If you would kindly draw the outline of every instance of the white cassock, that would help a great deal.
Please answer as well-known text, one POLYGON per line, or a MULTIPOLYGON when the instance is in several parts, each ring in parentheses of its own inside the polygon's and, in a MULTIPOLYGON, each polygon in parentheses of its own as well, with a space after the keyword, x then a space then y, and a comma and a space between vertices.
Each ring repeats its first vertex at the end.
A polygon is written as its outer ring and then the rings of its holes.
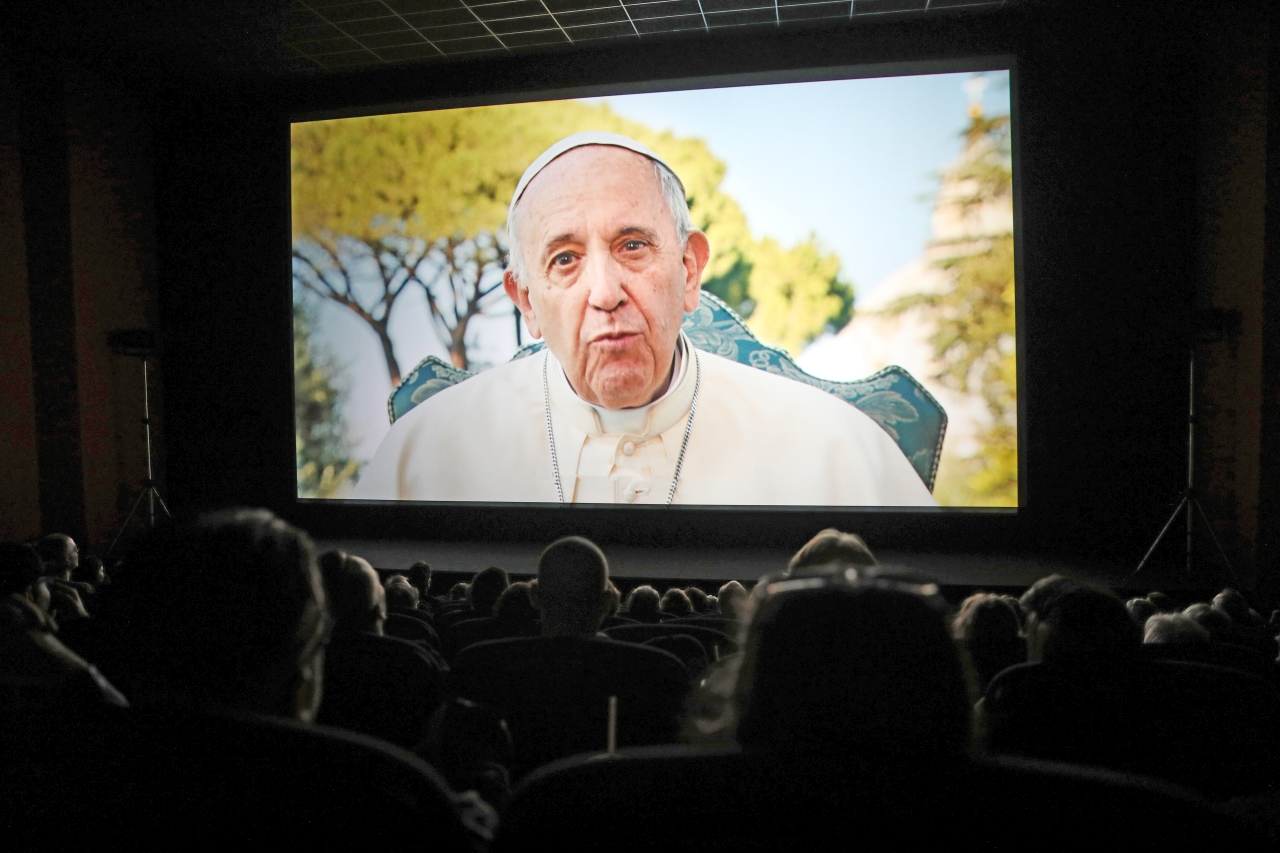
POLYGON ((895 442, 869 417, 846 402, 813 387, 692 348, 682 334, 672 381, 664 396, 642 408, 612 411, 591 405, 577 396, 550 350, 498 366, 437 393, 397 420, 352 492, 354 499, 379 500, 554 503, 559 500, 547 424, 548 398, 564 501, 579 503, 665 504, 681 451, 700 367, 702 385, 672 503, 689 505, 892 506, 936 506, 932 496, 895 442))

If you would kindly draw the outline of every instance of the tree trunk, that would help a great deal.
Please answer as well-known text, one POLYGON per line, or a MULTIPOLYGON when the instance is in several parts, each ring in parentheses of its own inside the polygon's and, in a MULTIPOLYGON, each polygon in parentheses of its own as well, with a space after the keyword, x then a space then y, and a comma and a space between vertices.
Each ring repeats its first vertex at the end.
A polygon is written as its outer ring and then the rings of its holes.
POLYGON ((450 357, 455 367, 464 370, 469 369, 469 361, 466 350, 465 335, 470 316, 470 313, 458 318, 457 323, 450 336, 450 357))
POLYGON ((374 330, 378 334, 382 347, 391 383, 393 389, 401 383, 401 373, 395 356, 392 342, 386 324, 374 325, 374 330))

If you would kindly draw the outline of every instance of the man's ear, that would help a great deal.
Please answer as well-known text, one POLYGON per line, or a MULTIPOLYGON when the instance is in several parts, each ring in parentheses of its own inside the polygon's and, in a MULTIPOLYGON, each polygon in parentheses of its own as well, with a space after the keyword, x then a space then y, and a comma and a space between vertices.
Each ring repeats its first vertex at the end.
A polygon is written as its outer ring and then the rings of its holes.
POLYGON ((1041 621, 1033 614, 1028 617, 1026 642, 1027 640, 1028 662, 1036 662, 1041 661, 1045 644, 1052 630, 1052 626, 1041 621))
POLYGON ((710 256, 710 244, 705 234, 699 230, 692 230, 689 235, 684 252, 683 263, 686 272, 684 310, 687 314, 698 307, 702 276, 710 256))
POLYGON ((299 665, 295 696, 296 718, 303 723, 314 723, 323 693, 323 672, 324 652, 321 648, 316 650, 312 657, 299 665))
POLYGON ((535 339, 540 338, 542 335, 533 306, 529 297, 529 289, 523 285, 512 270, 508 269, 503 274, 503 288, 511 300, 519 308, 531 335, 535 339))

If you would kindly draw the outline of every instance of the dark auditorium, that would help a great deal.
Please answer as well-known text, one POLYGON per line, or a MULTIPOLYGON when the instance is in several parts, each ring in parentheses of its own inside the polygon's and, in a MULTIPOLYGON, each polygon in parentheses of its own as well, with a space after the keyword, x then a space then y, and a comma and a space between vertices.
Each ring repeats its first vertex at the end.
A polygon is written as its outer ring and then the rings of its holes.
POLYGON ((10 851, 185 848, 746 853, 880 849, 1280 849, 1280 4, 1250 0, 19 0, 0 6, 0 843, 10 851))

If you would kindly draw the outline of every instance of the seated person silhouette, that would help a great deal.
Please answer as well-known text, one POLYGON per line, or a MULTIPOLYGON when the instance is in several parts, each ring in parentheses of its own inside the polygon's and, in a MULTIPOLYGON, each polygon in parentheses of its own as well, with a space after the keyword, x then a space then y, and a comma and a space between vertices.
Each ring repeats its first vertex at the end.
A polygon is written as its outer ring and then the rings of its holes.
MULTIPOLYGON (((25 787, 0 784, 0 812, 19 814, 39 831, 39 849, 68 849, 88 838, 109 848, 136 844, 138 838, 196 838, 220 847, 354 845, 367 841, 367 829, 346 819, 397 803, 397 816, 419 849, 426 832, 440 849, 465 849, 466 840, 456 804, 442 778, 409 754, 371 738, 311 724, 322 701, 325 646, 330 634, 326 600, 310 537, 266 511, 240 509, 207 514, 191 522, 156 528, 131 552, 99 616, 109 634, 110 672, 128 686, 132 707, 78 721, 72 737, 46 720, 21 728, 8 718, 0 736, 6 765, 41 783, 25 787)), ((13 849, 32 849, 20 838, 13 849)), ((381 846, 402 846, 392 837, 381 846)))
POLYGON ((498 566, 489 566, 476 574, 467 588, 467 600, 471 607, 450 613, 444 614, 439 618, 438 626, 442 632, 446 632, 454 625, 466 620, 491 617, 498 598, 511 582, 506 570, 498 566))
POLYGON ((451 660, 464 648, 475 643, 488 640, 527 636, 538 636, 541 632, 540 614, 533 601, 531 584, 527 582, 517 582, 511 584, 502 592, 494 606, 494 616, 485 618, 467 619, 452 625, 446 634, 445 643, 447 654, 451 660))
POLYGON ((442 676, 434 658, 417 644, 382 634, 386 616, 385 593, 374 569, 363 559, 337 551, 325 554, 319 562, 333 620, 333 632, 327 651, 325 671, 325 695, 318 718, 321 723, 370 734, 409 749, 417 745, 426 733, 432 713, 441 701, 442 676))
POLYGON ((626 599, 625 608, 623 612, 626 617, 641 623, 656 623, 661 621, 660 597, 656 589, 649 585, 642 585, 632 589, 626 599))
POLYGON ((127 701, 98 670, 60 640, 57 622, 50 616, 51 594, 42 576, 45 568, 35 549, 24 543, 0 542, 0 711, 7 717, 20 713, 36 713, 51 718, 62 712, 89 711, 101 706, 127 706, 127 701))
POLYGON ((950 637, 936 587, 876 573, 843 572, 761 581, 753 592, 753 610, 734 699, 738 745, 623 750, 612 760, 574 759, 537 772, 516 792, 504 813, 496 850, 524 850, 569 836, 608 837, 615 851, 790 850, 848 851, 861 839, 882 838, 894 849, 936 846, 1014 848, 1045 831, 1045 815, 1054 814, 1052 836, 1073 849, 1118 846, 1199 846, 1219 835, 1238 843, 1242 834, 1200 800, 1140 779, 1040 763, 985 759, 970 754, 969 696, 962 662, 950 637))
POLYGON ((419 560, 414 563, 407 572, 407 578, 412 586, 419 592, 419 608, 434 616, 440 603, 429 593, 432 579, 432 567, 424 561, 419 560))
POLYGON ((542 636, 481 642, 461 651, 454 667, 454 684, 460 696, 498 708, 511 725, 518 773, 576 752, 599 751, 605 747, 609 696, 618 697, 618 744, 660 743, 675 739, 678 731, 678 719, 688 686, 688 673, 678 658, 657 649, 616 641, 597 635, 610 601, 607 560, 598 547, 584 538, 570 537, 553 542, 539 557, 536 602, 541 614, 542 636))
POLYGON ((918 766, 966 755, 970 740, 969 691, 961 664, 938 604, 910 589, 828 583, 809 588, 816 578, 767 583, 757 599, 733 695, 737 710, 736 740, 743 746, 780 756, 782 760, 820 765, 852 759, 917 772, 918 766))
POLYGON ((1187 785, 1212 796, 1236 796, 1275 784, 1280 742, 1272 720, 1280 713, 1280 698, 1272 684, 1254 675, 1224 667, 1172 660, 1146 659, 1139 631, 1119 597, 1081 581, 1058 583, 1058 594, 1041 596, 1028 618, 1028 663, 1004 670, 992 681, 982 702, 984 739, 991 751, 1083 764, 1148 775, 1187 785))

